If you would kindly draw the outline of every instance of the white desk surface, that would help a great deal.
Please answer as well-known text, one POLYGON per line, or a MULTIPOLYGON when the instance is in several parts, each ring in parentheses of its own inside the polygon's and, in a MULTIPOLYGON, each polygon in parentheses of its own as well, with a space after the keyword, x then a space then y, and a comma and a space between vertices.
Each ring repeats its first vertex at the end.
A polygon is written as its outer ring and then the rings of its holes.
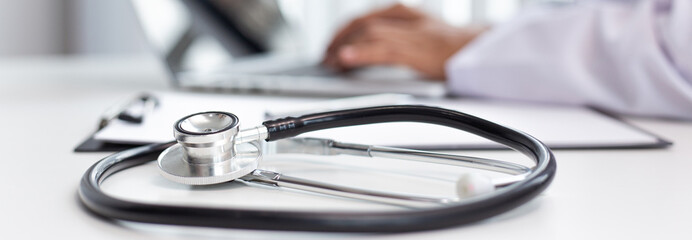
MULTIPOLYGON (((96 128, 96 121, 104 108, 136 93, 147 90, 164 90, 168 88, 163 68, 150 58, 134 57, 44 58, 0 58, 0 125, 2 132, 0 151, 3 155, 0 191, 0 239, 275 239, 279 238, 298 239, 352 238, 375 239, 692 239, 692 122, 682 122, 634 118, 626 118, 629 122, 675 142, 672 147, 665 149, 570 151, 554 151, 558 164, 558 173, 552 185, 536 199, 526 205, 487 221, 448 229, 401 234, 361 234, 299 233, 182 227, 165 227, 131 223, 116 224, 93 216, 82 209, 77 198, 77 187, 83 172, 106 153, 73 153, 72 149, 96 128)), ((483 154, 502 156, 508 153, 500 151, 483 154)))

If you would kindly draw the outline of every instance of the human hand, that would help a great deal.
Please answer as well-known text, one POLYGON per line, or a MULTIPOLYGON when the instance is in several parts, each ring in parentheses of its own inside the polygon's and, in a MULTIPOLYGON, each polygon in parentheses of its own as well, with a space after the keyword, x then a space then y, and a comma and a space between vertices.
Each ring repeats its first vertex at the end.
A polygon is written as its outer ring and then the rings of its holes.
POLYGON ((446 60, 487 29, 486 27, 473 27, 457 28, 400 4, 371 13, 354 20, 336 34, 328 48, 323 63, 328 66, 341 70, 347 70, 359 67, 373 65, 404 65, 412 68, 431 78, 440 79, 445 79, 444 67, 446 60))

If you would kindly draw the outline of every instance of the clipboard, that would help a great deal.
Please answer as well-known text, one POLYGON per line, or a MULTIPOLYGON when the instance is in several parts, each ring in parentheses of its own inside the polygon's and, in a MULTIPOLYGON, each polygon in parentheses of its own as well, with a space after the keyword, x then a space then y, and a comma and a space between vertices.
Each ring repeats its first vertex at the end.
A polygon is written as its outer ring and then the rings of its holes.
MULTIPOLYGON (((419 104, 443 107, 475 115, 500 124, 524 131, 536 137, 553 149, 590 150, 599 149, 635 149, 666 148, 674 143, 630 124, 617 117, 591 108, 517 103, 471 99, 438 99, 388 98, 383 101, 360 101, 357 107, 364 107, 363 103, 374 105, 399 104, 419 104)), ((178 118, 193 112, 216 110, 232 112, 241 118, 241 123, 260 124, 270 112, 291 113, 285 110, 291 107, 306 110, 306 107, 321 111, 330 110, 319 106, 344 107, 344 104, 334 104, 334 100, 348 103, 349 99, 336 100, 240 96, 220 94, 158 92, 139 94, 128 104, 121 105, 116 116, 123 112, 143 114, 141 123, 135 123, 130 120, 112 117, 107 123, 73 150, 77 152, 91 152, 118 151, 150 143, 173 140, 172 131, 173 124, 178 118), (156 104, 146 103, 131 104, 145 98, 141 96, 156 99, 156 104)), ((308 134, 304 137, 330 138, 338 141, 411 148, 423 150, 491 150, 506 149, 506 147, 478 137, 458 131, 450 131, 444 127, 417 123, 387 123, 323 130, 308 134)), ((241 128, 251 126, 241 124, 241 128)))

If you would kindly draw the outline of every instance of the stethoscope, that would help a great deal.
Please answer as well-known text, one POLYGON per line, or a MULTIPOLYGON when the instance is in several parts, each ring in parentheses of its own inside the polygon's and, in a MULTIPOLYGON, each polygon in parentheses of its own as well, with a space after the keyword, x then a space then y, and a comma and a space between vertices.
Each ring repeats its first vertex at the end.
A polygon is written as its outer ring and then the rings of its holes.
POLYGON ((89 168, 82 178, 79 190, 80 199, 89 210, 108 218, 140 222, 180 225, 275 230, 357 232, 401 232, 442 228, 482 220, 510 210, 532 199, 547 187, 555 175, 556 165, 553 155, 548 147, 532 136, 465 113, 436 107, 409 105, 394 105, 326 112, 266 121, 257 127, 239 130, 240 121, 234 114, 223 112, 201 112, 184 117, 174 124, 174 134, 176 141, 139 147, 116 153, 99 161, 89 168), (206 185, 235 181, 279 187, 285 187, 348 198, 402 206, 408 209, 402 211, 352 212, 333 211, 329 212, 260 210, 151 204, 118 199, 102 192, 100 183, 116 172, 151 161, 158 158, 159 173, 168 180, 189 185, 206 185), (504 173, 510 176, 498 180, 475 174, 463 174, 457 183, 458 196, 454 198, 436 198, 389 193, 371 190, 352 188, 288 176, 280 173, 256 168, 263 155, 269 153, 299 153, 323 155, 346 154, 367 157, 386 157, 466 167, 504 173), (401 121, 437 124, 469 132, 502 144, 522 153, 534 161, 535 165, 531 167, 504 161, 452 154, 359 144, 343 143, 326 139, 308 138, 291 138, 303 133, 331 128, 366 124, 401 121))

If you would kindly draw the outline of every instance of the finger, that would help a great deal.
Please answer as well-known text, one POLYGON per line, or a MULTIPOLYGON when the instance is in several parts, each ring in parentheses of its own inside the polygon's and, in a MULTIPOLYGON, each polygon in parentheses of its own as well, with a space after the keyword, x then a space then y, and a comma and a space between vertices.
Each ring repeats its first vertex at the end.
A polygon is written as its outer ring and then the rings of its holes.
POLYGON ((416 49, 416 45, 411 42, 395 42, 385 43, 385 41, 378 41, 378 42, 367 44, 351 45, 341 48, 339 52, 339 63, 340 69, 345 70, 368 66, 383 65, 397 65, 406 66, 417 71, 423 75, 435 78, 444 78, 444 68, 430 63, 430 58, 422 57, 411 49, 416 49))
POLYGON ((416 23, 397 21, 399 20, 378 20, 372 22, 363 28, 345 43, 347 45, 363 42, 376 41, 408 41, 410 37, 419 34, 416 30, 416 23))
POLYGON ((384 65, 397 64, 401 62, 403 49, 399 48, 399 44, 388 44, 387 41, 378 41, 374 42, 362 43, 344 46, 338 50, 338 62, 342 68, 347 69, 371 65, 384 65))
MULTIPOLYGON (((410 38, 412 34, 410 30, 414 28, 415 24, 407 21, 394 20, 388 19, 379 19, 377 20, 373 20, 367 23, 367 24, 357 31, 353 33, 343 40, 340 46, 358 44, 376 41, 403 39, 410 38)), ((338 59, 338 48, 334 48, 333 50, 327 52, 323 61, 323 64, 338 69, 341 67, 338 59)))

